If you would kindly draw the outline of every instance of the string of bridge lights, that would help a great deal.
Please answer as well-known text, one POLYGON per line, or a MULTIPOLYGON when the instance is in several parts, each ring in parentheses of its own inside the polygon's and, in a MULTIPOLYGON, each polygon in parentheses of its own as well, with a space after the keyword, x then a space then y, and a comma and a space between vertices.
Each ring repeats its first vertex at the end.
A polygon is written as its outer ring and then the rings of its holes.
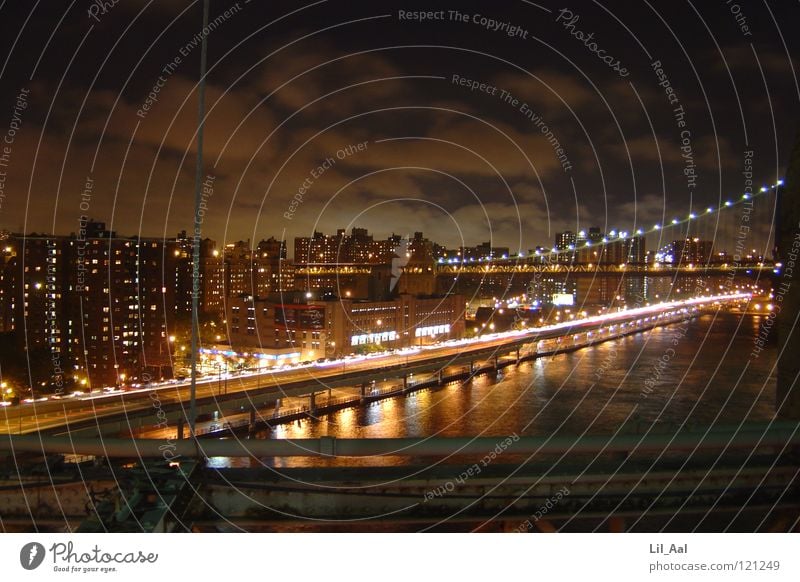
MULTIPOLYGON (((643 236, 686 224, 701 217, 710 215, 723 210, 734 207, 747 201, 771 192, 784 185, 784 180, 780 179, 773 186, 763 186, 757 191, 753 193, 745 193, 735 200, 727 200, 718 207, 709 206, 701 213, 692 212, 684 219, 673 218, 669 223, 664 224, 656 223, 650 230, 636 229, 632 234, 627 231, 612 230, 598 242, 586 241, 582 247, 572 244, 563 249, 554 248, 549 251, 536 250, 528 256, 545 257, 551 255, 563 254, 564 252, 589 247, 601 247, 606 244, 621 240, 626 240, 630 237, 637 236, 643 236)), ((440 257, 439 263, 456 263, 461 262, 458 258, 446 260, 440 257)), ((485 258, 478 258, 477 262, 497 260, 494 256, 485 258)), ((585 231, 579 231, 579 235, 586 236, 585 231)), ((474 258, 462 262, 476 262, 474 258)), ((524 254, 521 252, 517 258, 524 258, 524 254)), ((504 255, 501 259, 508 259, 516 257, 508 257, 504 255)))

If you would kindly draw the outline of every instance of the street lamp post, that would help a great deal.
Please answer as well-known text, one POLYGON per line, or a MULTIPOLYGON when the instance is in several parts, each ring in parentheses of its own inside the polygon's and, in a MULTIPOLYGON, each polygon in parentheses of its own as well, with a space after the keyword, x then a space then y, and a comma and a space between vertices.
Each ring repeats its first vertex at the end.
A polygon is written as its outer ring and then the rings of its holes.
MULTIPOLYGON (((215 362, 218 372, 218 395, 223 394, 223 377, 222 372, 223 362, 215 362)), ((227 363, 225 363, 224 393, 227 394, 228 379, 227 376, 227 363)))
MULTIPOLYGON (((13 389, 8 387, 8 383, 4 381, 0 381, 0 391, 2 391, 2 399, 4 403, 6 400, 6 395, 13 393, 13 389)), ((17 410, 18 416, 18 432, 21 436, 22 432, 22 413, 21 406, 18 406, 17 410)), ((9 431, 10 429, 10 422, 9 424, 9 431)))
MULTIPOLYGON (((336 350, 336 343, 337 342, 333 341, 330 344, 332 351, 330 351, 331 359, 336 359, 337 355, 336 350)), ((341 357, 343 366, 342 369, 342 373, 345 373, 346 369, 346 361, 342 355, 341 357)), ((327 348, 326 351, 327 353, 327 348)))
MULTIPOLYGON (((192 439, 196 439, 196 420, 197 358, 199 343, 199 323, 200 269, 201 249, 200 234, 202 226, 202 221, 200 210, 202 198, 203 148, 204 127, 206 114, 205 107, 205 94, 207 59, 207 34, 201 40, 200 61, 200 77, 198 85, 198 111, 196 159, 195 169, 194 224, 194 234, 192 248, 192 291, 191 344, 191 368, 189 414, 189 426, 192 439)), ((203 30, 208 26, 209 12, 209 0, 203 0, 203 30)))

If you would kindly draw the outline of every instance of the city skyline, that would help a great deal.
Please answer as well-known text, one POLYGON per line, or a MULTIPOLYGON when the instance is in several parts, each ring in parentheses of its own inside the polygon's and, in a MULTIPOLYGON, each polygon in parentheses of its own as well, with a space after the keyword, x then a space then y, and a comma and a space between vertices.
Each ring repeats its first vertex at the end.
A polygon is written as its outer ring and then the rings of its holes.
MULTIPOLYGON (((659 249, 647 249, 644 236, 623 232, 604 233, 596 226, 587 231, 557 233, 553 248, 535 249, 520 258, 488 243, 448 250, 418 232, 406 240, 396 235, 378 240, 365 229, 354 227, 349 233, 340 228, 336 234, 294 239, 295 259, 287 261, 287 243, 271 237, 255 243, 240 241, 221 246, 209 239, 201 240, 197 305, 205 326, 205 342, 249 345, 278 362, 289 354, 297 361, 348 353, 349 346, 386 342, 402 345, 411 337, 463 335, 465 315, 491 297, 494 304, 526 306, 526 322, 546 306, 631 304, 689 293, 693 285, 673 286, 670 268, 685 269, 708 269, 719 276, 728 268, 768 266, 758 254, 729 255, 714 248, 714 241, 680 237, 659 249), (534 270, 558 266, 582 269, 594 274, 587 287, 577 273, 535 278, 529 282, 504 269, 508 263, 534 270), (313 303, 327 324, 281 315, 283 303, 313 303), (395 312, 418 313, 405 321, 395 312), (469 270, 481 263, 478 280, 469 270), (364 310, 372 314, 367 319, 354 315, 364 310), (375 305, 367 308, 350 305, 365 302, 375 305), (268 324, 257 323, 269 314, 268 324)), ((1 365, 20 383, 17 358, 50 358, 52 375, 42 377, 42 386, 118 384, 148 376, 176 375, 176 365, 184 356, 187 326, 192 314, 193 274, 192 238, 184 231, 169 239, 118 236, 102 223, 87 221, 76 236, 5 236, 0 257, 0 331, 12 339, 1 365)), ((720 278, 727 289, 732 281, 720 278)))
MULTIPOLYGON (((779 179, 775 184, 752 188, 740 196, 728 198, 717 207, 709 206, 685 216, 660 221, 649 227, 625 229, 613 228, 606 231, 595 225, 585 225, 576 230, 567 230, 555 233, 551 241, 516 250, 484 241, 480 244, 507 249, 507 258, 525 257, 534 253, 554 255, 568 249, 559 245, 559 238, 562 234, 571 233, 573 237, 583 241, 580 245, 593 244, 606 244, 607 238, 628 237, 641 237, 651 245, 657 247, 668 245, 677 240, 699 238, 712 239, 718 250, 732 255, 729 249, 737 245, 737 225, 725 227, 716 217, 720 211, 730 214, 731 210, 743 205, 748 216, 752 215, 755 202, 772 194, 784 184, 783 179, 779 179), (707 227, 701 232, 692 232, 692 225, 709 219, 714 227, 707 227), (592 238, 591 231, 600 233, 599 237, 592 238)), ((772 229, 762 224, 763 219, 753 220, 748 235, 752 247, 751 254, 770 256, 774 246, 772 229)), ((317 230, 305 237, 293 237, 292 256, 288 257, 286 252, 292 239, 284 239, 280 241, 283 246, 283 257, 295 260, 294 251, 298 240, 304 238, 309 239, 319 236, 330 238, 339 236, 350 237, 353 233, 360 232, 373 238, 377 234, 359 225, 350 225, 349 235, 347 229, 336 227, 334 236, 317 230)), ((79 231, 59 234, 35 233, 24 234, 0 230, 0 235, 21 237, 26 236, 82 236, 88 223, 104 224, 83 214, 79 219, 79 231)), ((412 236, 422 235, 422 231, 417 230, 403 235, 384 230, 383 234, 387 235, 384 241, 411 240, 412 236)), ((247 241, 251 244, 251 250, 256 250, 257 244, 248 239, 223 240, 220 248, 238 246, 247 241)), ((767 204, 759 202, 762 214, 771 215, 777 207, 777 200, 768 200, 767 204)), ((134 239, 159 239, 160 237, 137 235, 117 235, 115 231, 109 231, 119 238, 134 239)), ((274 234, 264 235, 260 238, 260 243, 276 240, 274 234)), ((186 228, 177 233, 176 237, 163 237, 164 241, 186 236, 186 228)), ((446 251, 448 246, 439 244, 438 240, 432 241, 435 248, 446 251)), ((216 240, 201 234, 201 238, 215 244, 216 240)), ((465 249, 467 245, 462 245, 454 248, 465 249)), ((741 216, 734 220, 741 222, 741 216)))

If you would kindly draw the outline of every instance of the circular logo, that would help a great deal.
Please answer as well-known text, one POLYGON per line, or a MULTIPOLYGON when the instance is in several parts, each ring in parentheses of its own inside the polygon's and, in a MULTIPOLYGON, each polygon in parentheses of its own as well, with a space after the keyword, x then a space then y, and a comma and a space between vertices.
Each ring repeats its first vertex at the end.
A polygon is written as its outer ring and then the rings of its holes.
POLYGON ((30 542, 23 546, 20 552, 20 562, 23 568, 27 570, 33 570, 40 566, 45 557, 45 549, 43 545, 37 542, 30 542))

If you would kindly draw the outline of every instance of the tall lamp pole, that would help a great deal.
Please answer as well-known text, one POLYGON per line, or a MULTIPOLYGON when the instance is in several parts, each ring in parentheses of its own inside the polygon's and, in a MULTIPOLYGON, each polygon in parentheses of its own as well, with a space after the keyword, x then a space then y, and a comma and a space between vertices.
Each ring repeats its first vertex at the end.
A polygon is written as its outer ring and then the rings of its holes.
POLYGON ((205 96, 207 53, 207 30, 209 15, 209 0, 203 0, 203 27, 201 31, 202 40, 200 62, 200 78, 198 86, 198 109, 197 150, 196 161, 193 248, 192 299, 191 374, 190 392, 189 425, 191 437, 195 440, 197 372, 197 362, 199 326, 200 258, 201 229, 200 210, 202 186, 201 185, 203 169, 203 135, 205 119, 205 96))

